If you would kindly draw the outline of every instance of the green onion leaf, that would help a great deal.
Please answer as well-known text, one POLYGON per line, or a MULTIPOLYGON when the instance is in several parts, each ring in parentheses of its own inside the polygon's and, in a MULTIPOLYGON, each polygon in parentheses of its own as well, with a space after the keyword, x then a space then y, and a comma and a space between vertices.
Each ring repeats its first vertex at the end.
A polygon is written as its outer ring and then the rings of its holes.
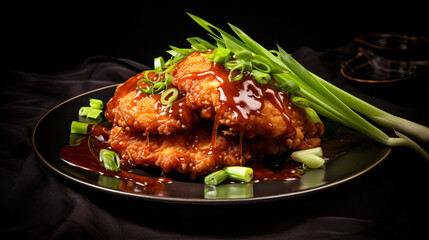
POLYGON ((156 80, 154 81, 156 81, 160 78, 159 73, 158 71, 154 70, 147 70, 144 72, 143 79, 145 79, 150 82, 147 83, 152 83, 152 80, 149 79, 149 75, 150 73, 154 73, 157 74, 156 80))
POLYGON ((72 121, 71 126, 71 133, 74 134, 78 134, 87 135, 88 131, 88 126, 89 124, 76 121, 72 121))
POLYGON ((98 99, 90 98, 89 100, 90 104, 90 107, 94 109, 103 109, 104 106, 102 101, 98 99))
POLYGON ((146 78, 144 78, 140 79, 137 83, 137 86, 140 91, 148 95, 152 94, 153 92, 153 82, 146 78), (149 83, 147 84, 149 85, 144 88, 139 86, 139 84, 142 82, 149 83))
POLYGON ((306 109, 305 107, 305 112, 307 117, 312 123, 316 123, 321 122, 321 121, 318 115, 315 110, 309 107, 307 107, 306 109))
MULTIPOLYGON (((175 52, 174 55, 175 56, 181 55, 185 55, 185 56, 193 52, 195 50, 191 48, 180 48, 173 46, 170 45, 170 48, 175 52)), ((172 53, 171 50, 167 52, 171 53, 170 54, 172 53)))
POLYGON ((161 96, 160 100, 163 105, 167 105, 171 103, 176 100, 179 94, 179 92, 177 88, 170 88, 163 92, 163 94, 161 96))
MULTIPOLYGON (((188 13, 195 22, 208 31, 209 35, 215 40, 218 47, 229 49, 229 56, 234 55, 236 60, 224 59, 220 58, 219 61, 224 60, 225 66, 231 70, 229 76, 231 81, 237 81, 242 78, 245 70, 250 71, 254 70, 270 74, 275 80, 269 80, 265 76, 258 79, 266 81, 276 88, 285 92, 290 96, 296 94, 307 100, 299 101, 295 99, 298 106, 301 104, 306 110, 308 117, 313 121, 319 121, 313 111, 358 131, 387 146, 407 146, 415 150, 429 161, 429 155, 417 144, 403 134, 397 133, 397 137, 391 137, 362 117, 357 112, 361 113, 390 130, 398 130, 429 143, 429 127, 421 125, 387 113, 342 90, 312 73, 305 68, 278 45, 278 51, 274 50, 269 51, 259 44, 240 29, 230 24, 229 25, 238 38, 233 36, 208 22, 200 18, 188 13), (240 71, 237 75, 235 70, 240 71)), ((174 56, 180 56, 181 59, 194 50, 193 48, 187 49, 172 48, 174 56)), ((193 38, 194 46, 206 44, 197 38, 193 38)))
POLYGON ((220 47, 218 48, 216 48, 213 53, 214 55, 213 60, 214 62, 223 63, 227 61, 229 61, 230 55, 230 50, 226 48, 220 47))
POLYGON ((269 52, 276 56, 276 57, 280 59, 280 53, 276 50, 269 50, 269 52))
POLYGON ((295 105, 303 108, 307 108, 311 106, 310 105, 309 101, 306 98, 295 96, 291 98, 291 102, 295 105))
POLYGON ((227 174, 224 170, 219 170, 214 172, 213 172, 207 175, 204 179, 205 184, 212 185, 217 185, 226 180, 228 175, 227 174))
POLYGON ((211 44, 207 41, 198 37, 193 37, 185 39, 191 44, 192 49, 193 49, 200 52, 205 52, 209 50, 209 49, 213 49, 217 48, 215 46, 211 44))
POLYGON ((104 166, 107 170, 116 171, 120 171, 120 159, 117 153, 113 151, 106 149, 101 149, 99 153, 99 158, 100 162, 103 162, 104 166))
POLYGON ((238 181, 243 182, 250 182, 253 178, 253 169, 249 167, 239 166, 229 166, 222 169, 226 172, 229 179, 238 181))

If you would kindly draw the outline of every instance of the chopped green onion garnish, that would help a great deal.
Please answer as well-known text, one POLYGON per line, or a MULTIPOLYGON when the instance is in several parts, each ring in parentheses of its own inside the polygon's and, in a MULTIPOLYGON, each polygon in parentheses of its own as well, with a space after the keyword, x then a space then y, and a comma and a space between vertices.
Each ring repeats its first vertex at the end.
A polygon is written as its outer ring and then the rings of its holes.
MULTIPOLYGON (((252 68, 261 72, 266 73, 270 73, 272 70, 271 66, 264 62, 264 61, 256 59, 254 59, 250 62, 252 62, 252 68)), ((262 56, 261 58, 263 58, 262 56)))
POLYGON ((120 159, 117 153, 113 151, 106 149, 101 149, 99 153, 99 158, 100 162, 103 162, 104 166, 107 170, 116 171, 120 171, 120 159))
POLYGON ((103 111, 100 109, 90 109, 87 115, 87 118, 97 119, 103 111))
POLYGON ((76 121, 72 121, 71 126, 71 133, 76 134, 78 134, 87 135, 88 131, 88 126, 89 124, 76 121))
POLYGON ((161 56, 154 59, 154 70, 148 70, 144 72, 143 77, 137 82, 137 86, 140 91, 148 95, 162 93, 172 82, 172 78, 169 72, 173 70, 179 57, 181 61, 185 55, 176 51, 177 50, 172 50, 168 52, 174 56, 166 62, 164 60, 161 56), (155 77, 149 78, 149 73, 155 73, 156 75, 155 77), (147 83, 144 87, 140 86, 141 81, 147 83))
POLYGON ((271 79, 271 78, 270 74, 263 72, 254 69, 253 71, 252 69, 252 74, 256 81, 261 84, 267 84, 271 79))
POLYGON ((218 48, 216 48, 213 52, 214 56, 212 61, 222 63, 228 61, 230 58, 230 50, 226 48, 220 47, 218 48))
POLYGON ((79 116, 81 116, 86 117, 90 111, 91 109, 91 107, 81 107, 79 111, 79 116))
POLYGON ((291 98, 291 102, 295 105, 303 108, 308 108, 310 106, 309 102, 306 98, 295 96, 291 98))
POLYGON ((142 79, 141 79, 137 82, 137 86, 140 91, 148 95, 152 94, 153 92, 153 82, 145 78, 142 79), (139 86, 139 85, 142 81, 143 82, 149 83, 149 86, 145 88, 139 86))
POLYGON ((163 58, 164 57, 158 57, 154 59, 154 70, 158 72, 162 71, 162 70, 165 66, 165 62, 163 58))
POLYGON ((228 178, 229 179, 242 182, 246 182, 246 183, 250 182, 253 178, 253 169, 249 167, 239 166, 227 166, 229 167, 225 167, 221 170, 219 170, 210 174, 205 177, 204 181, 206 184, 213 185, 217 185, 219 184, 228 178))
POLYGON ((160 100, 163 105, 167 105, 171 103, 177 99, 179 92, 177 88, 170 88, 163 92, 163 94, 161 96, 160 100))
POLYGON ((231 68, 231 70, 229 76, 230 81, 233 82, 238 81, 242 79, 245 68, 245 65, 242 63, 238 63, 238 64, 231 68), (239 71, 239 74, 233 77, 232 78, 233 72, 235 75, 235 70, 239 71))
POLYGON ((253 169, 249 167, 239 166, 229 166, 222 169, 226 172, 229 179, 238 181, 243 182, 250 182, 253 178, 253 169))
POLYGON ((89 99, 90 103, 90 107, 94 109, 103 109, 104 106, 102 101, 98 99, 91 98, 89 99))
MULTIPOLYGON (((158 71, 154 70, 149 70, 145 71, 143 75, 144 75, 144 78, 143 79, 147 80, 144 82, 151 83, 152 85, 153 81, 149 80, 149 74, 151 73, 155 73, 157 76, 154 78, 156 79, 155 82, 159 80, 160 79, 160 75, 158 71)), ((154 64, 156 65, 155 62, 154 64)))
POLYGON ((153 85, 152 90, 153 88, 153 93, 156 94, 161 92, 165 89, 166 85, 164 82, 157 82, 154 84, 153 85))
POLYGON ((307 166, 311 168, 318 168, 322 167, 325 162, 323 156, 323 152, 321 147, 319 147, 315 148, 296 151, 291 154, 291 158, 296 161, 303 163, 307 166))
POLYGON ((213 172, 206 176, 204 179, 205 184, 212 185, 217 185, 226 180, 228 176, 227 177, 227 173, 223 170, 220 170, 213 172))

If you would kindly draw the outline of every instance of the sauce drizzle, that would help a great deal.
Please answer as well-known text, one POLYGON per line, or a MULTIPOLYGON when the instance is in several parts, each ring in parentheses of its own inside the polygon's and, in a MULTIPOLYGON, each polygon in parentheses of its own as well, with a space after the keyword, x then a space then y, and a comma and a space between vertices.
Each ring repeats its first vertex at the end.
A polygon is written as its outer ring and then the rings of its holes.
MULTIPOLYGON (((273 88, 270 84, 262 85, 255 81, 249 72, 245 72, 242 79, 238 81, 230 81, 229 77, 230 73, 229 69, 225 68, 223 64, 213 63, 210 69, 206 71, 188 73, 182 76, 179 80, 178 87, 182 86, 181 82, 190 80, 195 81, 202 81, 208 78, 216 79, 219 83, 215 88, 210 90, 218 93, 219 97, 218 102, 210 103, 215 106, 213 110, 214 120, 212 135, 212 146, 216 149, 216 136, 220 125, 226 125, 230 128, 232 133, 236 131, 239 135, 240 143, 240 148, 242 148, 242 144, 247 125, 252 115, 262 117, 266 117, 263 111, 265 105, 265 101, 269 101, 280 113, 286 126, 286 131, 284 134, 288 136, 294 134, 295 130, 288 115, 292 114, 292 104, 286 94, 273 88)), ((273 127, 267 120, 267 128, 273 127)), ((207 93, 200 93, 201 97, 207 93)), ((252 138, 255 136, 246 136, 252 138)))
POLYGON ((161 191, 164 189, 164 185, 173 182, 172 180, 164 177, 160 177, 155 179, 140 175, 127 172, 134 167, 134 164, 127 162, 121 162, 121 171, 112 171, 105 169, 103 163, 99 161, 98 154, 101 149, 111 149, 107 143, 109 130, 109 128, 98 125, 90 125, 91 133, 79 140, 78 144, 64 147, 60 150, 59 155, 63 161, 72 166, 97 173, 103 176, 109 176, 124 180, 131 181, 143 187, 146 193, 153 193, 161 191))

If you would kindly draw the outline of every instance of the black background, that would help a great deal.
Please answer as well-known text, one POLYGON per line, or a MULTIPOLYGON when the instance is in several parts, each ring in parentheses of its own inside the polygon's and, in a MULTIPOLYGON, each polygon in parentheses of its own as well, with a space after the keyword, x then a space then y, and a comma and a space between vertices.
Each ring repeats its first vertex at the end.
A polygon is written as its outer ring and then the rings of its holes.
POLYGON ((71 68, 86 58, 95 55, 105 55, 130 59, 151 66, 154 56, 168 56, 164 51, 169 49, 169 45, 188 46, 184 38, 194 36, 205 36, 205 31, 197 25, 187 16, 186 11, 194 14, 224 29, 228 29, 227 22, 238 26, 268 49, 276 48, 275 44, 279 44, 286 50, 291 52, 302 46, 307 46, 317 50, 342 46, 363 34, 378 32, 393 32, 417 35, 428 35, 427 19, 424 2, 417 3, 409 2, 372 3, 357 1, 322 2, 314 1, 237 1, 202 2, 192 1, 154 1, 88 2, 73 1, 53 3, 30 2, 26 3, 12 2, 3 7, 2 23, 3 27, 4 57, 7 69, 43 73, 49 73, 61 71, 71 68))

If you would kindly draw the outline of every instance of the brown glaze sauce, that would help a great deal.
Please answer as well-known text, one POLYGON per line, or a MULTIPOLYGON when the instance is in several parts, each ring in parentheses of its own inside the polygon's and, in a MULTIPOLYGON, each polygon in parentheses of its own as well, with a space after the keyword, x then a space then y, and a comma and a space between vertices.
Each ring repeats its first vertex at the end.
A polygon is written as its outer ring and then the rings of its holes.
POLYGON ((97 173, 104 176, 108 176, 131 181, 145 188, 145 192, 151 193, 163 190, 165 184, 172 183, 172 180, 164 177, 161 177, 154 179, 140 175, 127 172, 134 167, 133 163, 126 161, 121 162, 120 171, 113 171, 105 169, 103 163, 99 161, 98 154, 101 149, 111 149, 107 142, 109 135, 109 128, 98 125, 89 125, 90 130, 90 134, 80 139, 77 145, 66 146, 61 149, 59 153, 60 158, 67 163, 72 166, 97 173))
MULTIPOLYGON (((143 185, 145 193, 153 193, 160 192, 164 189, 164 185, 174 181, 166 177, 159 177, 155 179, 128 172, 136 166, 134 163, 127 161, 121 161, 121 171, 111 171, 104 168, 103 163, 99 162, 98 154, 101 149, 111 149, 107 142, 109 135, 109 128, 98 125, 89 125, 90 130, 90 134, 79 140, 78 144, 64 147, 60 150, 59 155, 63 161, 72 166, 97 173, 103 176, 110 176, 118 179, 131 181, 133 183, 123 182, 119 185, 128 188, 123 190, 130 191, 135 188, 135 185, 139 185, 138 191, 143 185)), ((281 181, 297 179, 305 172, 296 168, 301 164, 289 161, 278 171, 274 172, 265 167, 260 163, 254 161, 247 165, 252 168, 254 173, 253 183, 264 181, 281 181)), ((187 143, 191 149, 198 141, 198 135, 194 135, 187 143)))
POLYGON ((256 183, 263 181, 283 181, 299 179, 305 172, 305 171, 297 168, 303 164, 292 161, 287 161, 282 168, 275 172, 265 167, 261 163, 253 162, 247 165, 252 168, 254 176, 252 182, 256 183))
MULTIPOLYGON (((212 134, 211 147, 206 154, 216 154, 216 139, 218 128, 225 113, 232 114, 235 118, 231 127, 239 134, 240 158, 242 158, 242 146, 245 127, 251 115, 263 116, 264 102, 268 101, 281 113, 287 128, 287 134, 294 135, 295 131, 289 116, 292 111, 292 105, 288 96, 284 93, 275 89, 269 84, 261 85, 254 80, 251 74, 245 72, 241 80, 233 82, 229 81, 229 71, 221 64, 213 63, 210 69, 203 72, 187 74, 180 79, 190 78, 197 80, 211 76, 215 77, 220 84, 217 88, 220 98, 220 105, 216 112, 212 134)), ((127 172, 136 166, 130 162, 122 162, 121 171, 115 172, 106 170, 103 165, 98 159, 98 153, 102 148, 111 148, 107 143, 109 135, 109 128, 98 126, 92 126, 90 135, 82 139, 78 145, 64 147, 60 152, 60 156, 67 164, 104 175, 127 180, 146 186, 148 192, 155 192, 163 189, 165 184, 174 182, 170 179, 162 177, 155 179, 127 172)), ((275 172, 256 162, 251 162, 248 166, 253 168, 254 174, 253 182, 268 181, 280 181, 298 179, 305 171, 297 169, 299 163, 288 161, 282 168, 275 172)), ((167 114, 176 116, 180 119, 193 117, 193 112, 189 113, 189 109, 186 105, 186 99, 183 93, 179 93, 179 97, 166 112, 166 107, 159 102, 160 94, 151 95, 158 103, 154 105, 160 115, 167 114)), ((145 75, 141 73, 118 86, 115 95, 109 100, 108 105, 117 106, 121 98, 132 91, 137 91, 132 104, 134 104, 147 95, 137 89, 137 82, 145 75)), ((199 140, 198 135, 194 135, 185 143, 190 148, 195 148, 199 140)), ((147 77, 156 82, 157 74, 153 73, 147 77)), ((106 111, 105 116, 109 119, 110 112, 106 111)), ((143 81, 139 87, 145 87, 143 81)), ((149 133, 147 137, 149 142, 149 133)))
MULTIPOLYGON (((268 101, 280 112, 287 127, 286 135, 292 135, 296 133, 289 117, 292 111, 292 104, 285 93, 278 91, 268 84, 262 85, 255 81, 252 75, 248 72, 244 72, 242 79, 238 81, 230 81, 229 77, 230 71, 221 64, 213 63, 210 69, 206 71, 189 73, 183 76, 179 79, 179 83, 187 79, 191 79, 195 81, 202 80, 210 76, 216 79, 220 84, 216 89, 219 93, 219 107, 215 113, 212 137, 212 147, 216 149, 216 137, 219 127, 226 118, 232 120, 228 125, 233 131, 237 131, 239 135, 240 159, 242 155, 242 146, 245 127, 248 122, 251 115, 263 116, 264 101, 268 101), (224 116, 227 113, 229 117, 224 116)), ((233 76, 238 73, 233 73, 232 78, 233 76)))
POLYGON ((245 71, 242 80, 230 82, 229 77, 230 70, 226 68, 221 64, 213 63, 211 68, 206 71, 189 73, 182 77, 179 81, 190 79, 197 81, 207 78, 207 76, 211 76, 219 81, 220 85, 216 88, 219 92, 220 100, 219 109, 216 111, 215 126, 220 124, 219 120, 223 117, 226 112, 231 112, 234 118, 234 126, 238 131, 242 131, 244 128, 251 115, 263 115, 262 110, 264 107, 264 101, 267 100, 273 104, 281 113, 289 131, 289 133, 294 131, 290 119, 288 115, 291 111, 291 103, 285 93, 278 91, 268 84, 262 85, 255 81, 252 75, 245 71))

